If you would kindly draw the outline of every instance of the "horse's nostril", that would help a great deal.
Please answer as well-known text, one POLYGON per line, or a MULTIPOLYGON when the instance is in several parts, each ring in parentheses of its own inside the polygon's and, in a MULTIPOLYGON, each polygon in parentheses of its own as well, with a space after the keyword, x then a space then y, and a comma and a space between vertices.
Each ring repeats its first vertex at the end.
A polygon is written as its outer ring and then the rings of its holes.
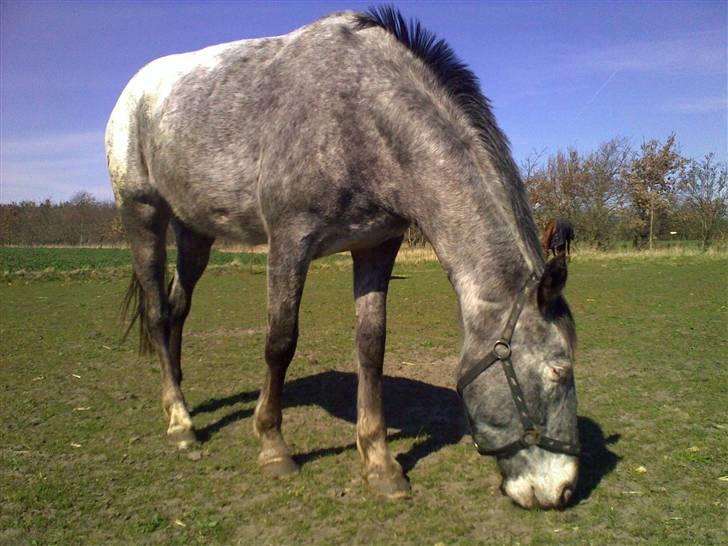
POLYGON ((573 489, 569 486, 565 486, 560 496, 560 506, 563 507, 567 505, 572 497, 573 493, 573 489))

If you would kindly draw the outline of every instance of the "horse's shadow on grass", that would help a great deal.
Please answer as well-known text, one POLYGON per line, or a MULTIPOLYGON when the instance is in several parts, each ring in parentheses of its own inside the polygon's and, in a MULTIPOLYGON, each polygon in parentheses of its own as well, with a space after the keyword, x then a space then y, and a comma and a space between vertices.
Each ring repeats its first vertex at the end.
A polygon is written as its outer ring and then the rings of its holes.
MULTIPOLYGON (((409 451, 399 454, 397 458, 406 473, 413 469, 420 460, 448 445, 457 444, 468 433, 460 400, 453 390, 406 378, 385 376, 383 384, 386 426, 400 430, 388 436, 390 440, 403 439, 416 439, 409 451)), ((283 395, 285 408, 319 405, 332 416, 356 424, 356 397, 357 379, 355 374, 335 371, 326 372, 286 382, 283 395)), ((619 458, 606 447, 620 440, 618 434, 605 438, 599 423, 582 416, 577 419, 582 447, 579 481, 575 498, 575 504, 587 499, 603 477, 616 468, 619 458)), ((198 438, 204 443, 224 427, 252 415, 253 411, 249 404, 258 399, 258 390, 206 401, 192 409, 192 416, 246 403, 246 408, 234 410, 197 431, 198 438)), ((322 457, 334 455, 357 448, 353 441, 345 446, 326 447, 295 455, 295 460, 301 465, 322 457)))

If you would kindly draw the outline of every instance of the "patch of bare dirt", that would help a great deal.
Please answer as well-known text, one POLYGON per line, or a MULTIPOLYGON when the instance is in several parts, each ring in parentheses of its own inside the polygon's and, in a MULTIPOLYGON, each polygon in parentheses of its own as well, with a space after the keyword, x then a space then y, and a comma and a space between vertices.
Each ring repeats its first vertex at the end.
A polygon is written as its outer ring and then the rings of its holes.
POLYGON ((406 354, 389 353, 385 356, 384 373, 387 375, 417 380, 435 386, 447 388, 454 388, 458 362, 457 354, 442 358, 433 359, 430 353, 407 352, 406 354))

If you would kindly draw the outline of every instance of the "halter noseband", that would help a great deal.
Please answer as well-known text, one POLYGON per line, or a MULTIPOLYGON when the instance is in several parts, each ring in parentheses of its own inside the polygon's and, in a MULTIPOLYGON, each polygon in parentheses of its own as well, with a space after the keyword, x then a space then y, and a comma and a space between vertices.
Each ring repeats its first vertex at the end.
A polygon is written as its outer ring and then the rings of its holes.
POLYGON ((534 273, 528 280, 512 308, 508 320, 501 336, 495 343, 492 350, 480 361, 465 371, 460 377, 457 383, 457 392, 462 400, 475 445, 479 452, 484 455, 509 456, 521 450, 535 445, 550 451, 577 456, 581 453, 579 443, 569 443, 547 437, 542 433, 531 417, 521 388, 510 359, 511 353, 511 339, 517 322, 529 295, 539 284, 539 277, 534 273), (495 449, 489 449, 481 448, 475 440, 472 419, 464 402, 463 393, 465 388, 487 369, 500 360, 524 431, 520 438, 502 447, 495 449))

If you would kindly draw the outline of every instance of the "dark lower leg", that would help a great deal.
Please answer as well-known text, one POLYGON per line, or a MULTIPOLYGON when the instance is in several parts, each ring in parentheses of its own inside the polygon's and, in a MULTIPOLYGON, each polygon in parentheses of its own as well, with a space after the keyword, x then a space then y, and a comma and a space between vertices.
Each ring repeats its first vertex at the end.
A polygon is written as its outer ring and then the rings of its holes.
POLYGON ((281 397, 286 372, 295 352, 298 334, 298 311, 308 264, 305 252, 295 253, 296 245, 287 246, 271 242, 269 249, 268 280, 268 327, 265 352, 267 368, 266 378, 257 403, 254 418, 254 429, 261 442, 261 449, 258 460, 262 470, 271 477, 280 477, 297 471, 298 467, 291 457, 289 449, 281 433, 282 413, 282 402, 281 397))
MULTIPOLYGON (((263 471, 271 477, 281 477, 295 472, 299 469, 291 456, 290 451, 284 439, 281 431, 282 419, 282 390, 286 372, 290 359, 284 357, 280 359, 275 355, 271 354, 268 342, 266 350, 266 357, 268 369, 264 385, 256 405, 254 420, 254 429, 261 443, 261 448, 258 459, 258 463, 263 471)), ((292 345, 295 351, 295 340, 292 345)))
POLYGON ((191 421, 184 402, 170 348, 170 312, 165 283, 166 255, 166 231, 169 219, 169 210, 163 203, 139 202, 128 202, 121 211, 130 241, 135 273, 142 288, 144 300, 143 308, 150 337, 160 362, 162 401, 163 408, 169 420, 167 436, 181 448, 186 448, 194 438, 191 421))
POLYGON ((174 278, 170 286, 168 299, 169 303, 169 353, 171 382, 163 388, 162 396, 164 408, 170 420, 168 431, 169 439, 184 448, 196 440, 189 412, 181 388, 182 375, 181 358, 182 333, 185 320, 190 311, 192 295, 195 285, 203 273, 208 262, 212 239, 199 235, 180 225, 175 225, 177 244, 177 264, 174 278))
POLYGON ((188 228, 176 222, 175 229, 177 244, 177 261, 175 274, 169 290, 170 322, 170 351, 174 374, 178 383, 182 382, 181 351, 183 326, 191 308, 192 294, 195 286, 204 272, 209 260, 210 252, 214 239, 193 232, 188 228))
POLYGON ((356 337, 358 368, 357 417, 357 446, 362 458, 364 477, 371 489, 377 493, 393 498, 405 496, 409 493, 409 485, 403 474, 401 467, 390 451, 386 441, 386 426, 384 418, 382 390, 383 362, 386 334, 386 294, 395 256, 399 246, 399 241, 389 241, 374 249, 352 253, 354 260, 354 283, 356 302, 357 328, 356 337))

